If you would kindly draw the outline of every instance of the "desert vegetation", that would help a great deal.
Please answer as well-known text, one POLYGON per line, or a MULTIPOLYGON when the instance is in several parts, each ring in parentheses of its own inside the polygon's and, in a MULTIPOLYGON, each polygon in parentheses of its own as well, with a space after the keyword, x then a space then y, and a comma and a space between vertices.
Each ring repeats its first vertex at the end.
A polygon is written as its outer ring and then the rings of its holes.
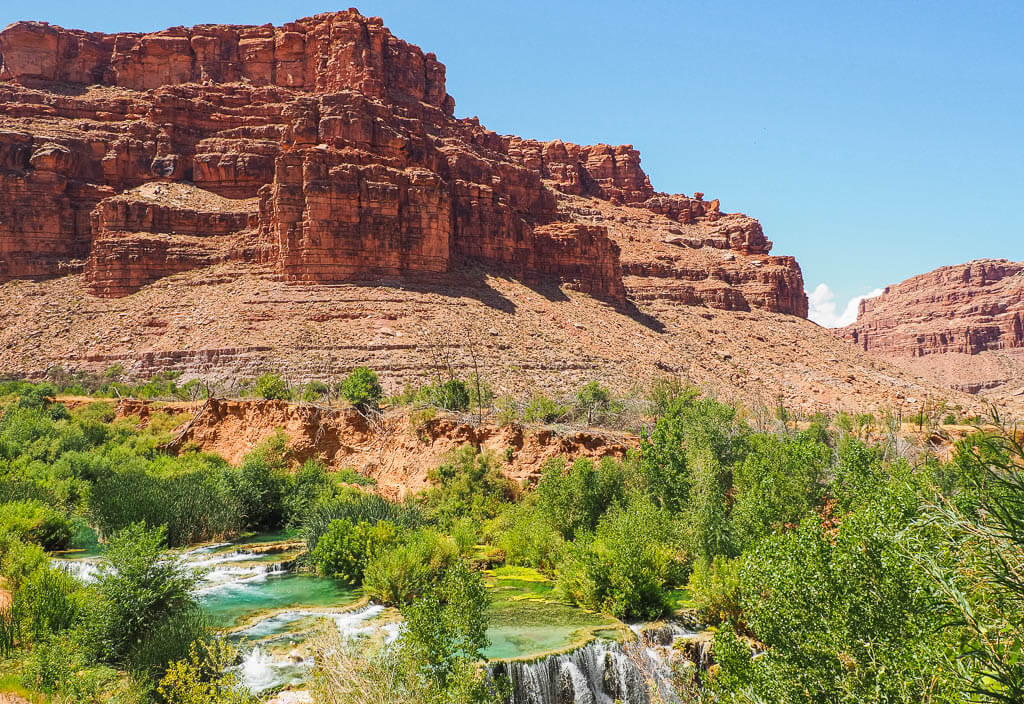
MULTIPOLYGON (((304 567, 400 611, 404 625, 393 646, 360 647, 325 633, 315 645, 318 667, 310 686, 322 702, 355 702, 375 690, 379 701, 490 702, 508 697, 508 684, 480 667, 494 610, 489 570, 518 570, 545 585, 552 601, 629 623, 680 617, 712 628, 712 667, 680 674, 679 696, 718 702, 899 702, 1020 701, 1024 691, 1021 649, 1024 552, 1024 455, 1017 432, 995 420, 957 443, 948 461, 890 438, 891 419, 840 414, 799 419, 785 412, 757 415, 675 383, 656 383, 641 400, 618 399, 595 383, 565 401, 526 400, 519 421, 558 423, 568 415, 594 422, 640 400, 650 413, 637 421, 642 441, 626 458, 549 460, 533 480, 515 483, 502 474, 503 458, 466 444, 429 472, 431 487, 394 503, 315 461, 293 462, 284 434, 274 435, 235 465, 190 447, 166 450, 173 429, 187 418, 157 411, 143 428, 131 417, 115 420, 111 401, 97 400, 66 409, 54 385, 11 382, 0 387, 0 566, 6 598, 0 601, 0 654, 9 685, 64 701, 243 702, 251 697, 233 680, 238 655, 208 622, 195 597, 197 575, 184 568, 176 548, 257 531, 297 528, 305 544, 304 567), (84 585, 52 562, 53 552, 91 546, 98 536, 109 567, 94 583, 84 585)), ((467 408, 480 405, 482 384, 447 380, 387 402, 467 408)), ((339 392, 364 409, 385 401, 372 370, 355 370, 339 392)))

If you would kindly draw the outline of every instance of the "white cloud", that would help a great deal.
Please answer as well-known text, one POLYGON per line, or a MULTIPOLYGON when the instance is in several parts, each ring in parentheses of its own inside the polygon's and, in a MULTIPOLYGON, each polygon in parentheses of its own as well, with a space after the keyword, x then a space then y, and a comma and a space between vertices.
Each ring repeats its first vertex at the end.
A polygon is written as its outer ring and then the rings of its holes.
POLYGON ((850 299, 843 309, 842 314, 838 313, 838 305, 833 291, 826 283, 820 283, 813 291, 808 294, 809 306, 809 319, 825 327, 832 328, 846 326, 856 321, 859 302, 864 299, 875 297, 883 293, 883 289, 878 288, 864 295, 856 296, 850 299))

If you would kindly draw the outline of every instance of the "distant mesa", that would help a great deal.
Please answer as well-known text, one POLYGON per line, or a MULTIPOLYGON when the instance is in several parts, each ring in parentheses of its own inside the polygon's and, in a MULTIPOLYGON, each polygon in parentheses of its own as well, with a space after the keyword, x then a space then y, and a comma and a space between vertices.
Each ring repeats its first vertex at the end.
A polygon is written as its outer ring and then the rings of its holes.
POLYGON ((943 267, 887 287, 881 296, 861 301, 856 322, 836 332, 868 353, 900 363, 904 368, 938 382, 974 393, 984 391, 991 399, 1024 399, 1024 262, 1014 262, 1003 259, 980 259, 963 264, 943 267))
POLYGON ((633 147, 534 141, 490 132, 475 119, 454 119, 454 101, 445 90, 445 67, 434 56, 393 36, 380 21, 350 10, 304 18, 279 27, 207 25, 149 33, 99 34, 32 22, 15 22, 0 33, 0 279, 44 279, 79 273, 92 296, 125 297, 166 276, 228 262, 269 268, 285 282, 449 281, 453 272, 475 269, 534 283, 561 283, 614 303, 658 299, 729 310, 758 309, 807 317, 801 270, 793 257, 775 257, 757 220, 720 211, 719 200, 655 193, 633 147), (707 251, 722 251, 709 265, 707 251))

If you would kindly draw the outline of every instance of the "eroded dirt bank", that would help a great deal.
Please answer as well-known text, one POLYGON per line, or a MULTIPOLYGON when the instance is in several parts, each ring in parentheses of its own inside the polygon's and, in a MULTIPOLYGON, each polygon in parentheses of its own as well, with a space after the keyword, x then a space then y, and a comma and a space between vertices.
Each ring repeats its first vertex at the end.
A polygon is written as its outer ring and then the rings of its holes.
POLYGON ((640 439, 631 434, 591 430, 560 435, 550 429, 526 427, 519 424, 500 426, 492 422, 477 423, 476 416, 441 413, 422 422, 407 408, 386 409, 379 415, 364 416, 354 409, 264 400, 232 400, 214 399, 207 402, 162 404, 125 398, 117 406, 117 416, 138 416, 145 422, 157 407, 181 414, 183 422, 176 430, 170 449, 179 450, 187 446, 218 454, 234 464, 280 429, 286 435, 292 458, 297 462, 318 458, 334 471, 349 468, 375 480, 381 494, 395 499, 428 486, 427 472, 439 465, 452 450, 468 443, 494 454, 505 475, 514 480, 529 480, 536 477, 545 461, 560 455, 572 460, 581 457, 624 457, 629 448, 637 446, 640 439))

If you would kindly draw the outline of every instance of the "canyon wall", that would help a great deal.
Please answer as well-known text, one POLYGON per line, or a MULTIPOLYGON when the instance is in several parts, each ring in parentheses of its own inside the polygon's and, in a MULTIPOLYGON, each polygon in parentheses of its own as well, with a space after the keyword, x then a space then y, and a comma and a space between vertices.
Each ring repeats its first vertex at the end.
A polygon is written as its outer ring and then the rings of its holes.
POLYGON ((539 283, 562 283, 615 303, 654 299, 733 310, 761 309, 807 317, 800 268, 792 257, 775 257, 756 219, 721 212, 719 201, 655 192, 633 146, 579 145, 496 135, 474 119, 454 119, 454 102, 445 89, 445 68, 434 56, 393 36, 380 21, 351 10, 308 17, 279 27, 208 25, 149 33, 101 34, 20 21, 0 33, 0 280, 41 279, 82 272, 90 294, 108 297, 127 296, 164 277, 225 262, 269 268, 284 281, 310 282, 423 280, 443 284, 468 268, 539 283))
POLYGON ((842 336, 867 351, 895 357, 923 357, 928 355, 954 353, 973 355, 988 351, 1024 348, 1024 262, 983 259, 960 265, 944 267, 886 288, 881 296, 860 301, 857 321, 842 330, 842 336))

